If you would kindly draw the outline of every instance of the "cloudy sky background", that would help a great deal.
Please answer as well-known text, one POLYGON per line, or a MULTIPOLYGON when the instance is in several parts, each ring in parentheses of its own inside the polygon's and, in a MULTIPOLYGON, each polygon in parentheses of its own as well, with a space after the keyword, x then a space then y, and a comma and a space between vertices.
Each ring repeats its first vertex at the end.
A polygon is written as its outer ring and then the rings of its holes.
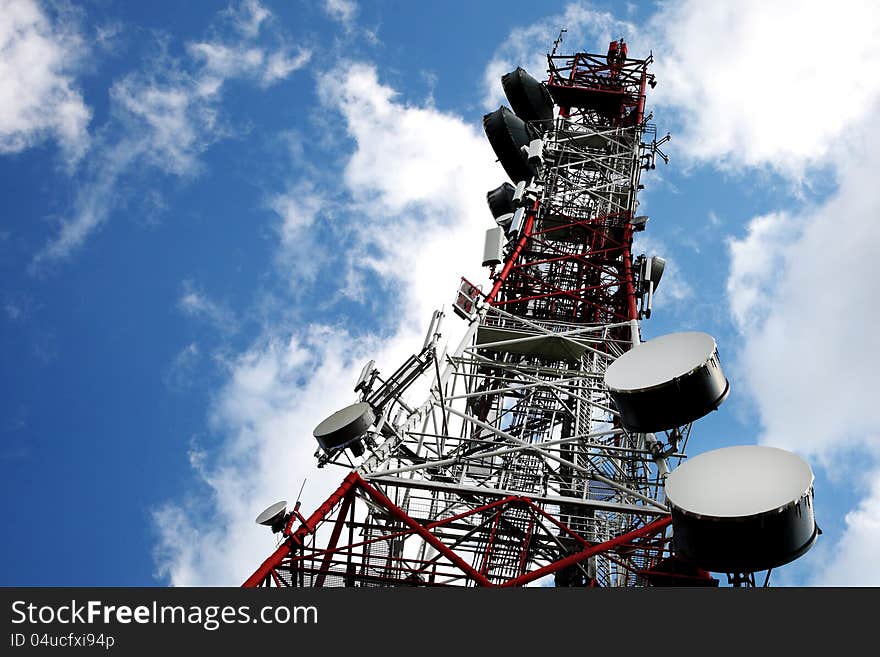
MULTIPOLYGON (((652 218, 635 251, 661 254, 670 261, 644 336, 697 328, 715 335, 733 392, 720 411, 698 422, 688 453, 755 441, 797 451, 815 468, 817 518, 824 533, 810 554, 774 574, 775 585, 879 585, 873 558, 880 550, 880 421, 873 411, 880 357, 874 249, 880 241, 880 187, 874 181, 880 140, 871 122, 880 106, 880 9, 872 2, 838 2, 833 12, 819 2, 505 3, 301 2, 232 2, 181 9, 176 3, 41 2, 0 0, 0 384, 0 458, 4 495, 3 585, 236 585, 274 548, 271 536, 252 522, 256 512, 279 498, 294 499, 304 481, 303 506, 312 510, 336 487, 345 472, 314 468, 312 428, 329 413, 354 400, 353 385, 365 359, 387 372, 420 347, 432 309, 450 305, 460 275, 486 283, 479 265, 483 231, 492 224, 483 195, 505 179, 482 133, 480 117, 503 102, 499 76, 520 64, 540 78, 554 37, 566 27, 562 50, 604 51, 610 38, 626 37, 632 56, 654 55, 658 85, 648 99, 660 134, 671 131, 671 163, 645 175, 641 209, 652 218)), ((443 333, 452 343, 464 327, 448 312, 443 333)))

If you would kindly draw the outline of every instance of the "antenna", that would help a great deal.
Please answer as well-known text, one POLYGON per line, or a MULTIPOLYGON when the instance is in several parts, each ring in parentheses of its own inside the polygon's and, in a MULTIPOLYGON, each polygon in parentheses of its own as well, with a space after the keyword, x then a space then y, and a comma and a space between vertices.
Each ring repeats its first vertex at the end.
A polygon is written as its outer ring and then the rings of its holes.
POLYGON ((554 113, 554 104, 546 85, 537 80, 521 67, 517 67, 514 71, 505 74, 501 79, 503 89, 513 111, 516 115, 539 133, 542 134, 553 125, 554 113))
POLYGON ((550 56, 555 56, 557 50, 563 39, 563 34, 567 32, 567 30, 563 28, 564 29, 560 29, 558 36, 554 42, 552 51, 550 56))
POLYGON ((269 506, 258 515, 255 520, 256 524, 262 525, 270 527, 273 533, 278 533, 282 531, 290 514, 287 513, 287 500, 282 500, 269 506))
POLYGON ((423 345, 422 350, 424 351, 435 346, 441 335, 440 328, 444 313, 440 310, 435 310, 432 315, 423 345))
POLYGON ((498 110, 485 115, 483 119, 484 130, 491 145, 498 159, 505 171, 514 183, 524 180, 531 180, 535 175, 535 170, 522 156, 521 147, 528 147, 531 142, 538 137, 538 131, 505 106, 501 106, 498 110))
POLYGON ((301 501, 301 496, 307 481, 307 478, 304 478, 304 480, 297 497, 294 507, 294 512, 297 512, 300 507, 301 501))
POLYGON ((646 229, 646 225, 649 220, 649 217, 645 215, 640 215, 642 216, 637 216, 632 219, 631 223, 633 226, 633 230, 636 232, 644 231, 646 229))
POLYGON ((368 394, 372 388, 375 380, 378 375, 378 370, 376 369, 374 360, 369 360, 364 366, 354 388, 355 393, 363 390, 364 394, 368 394))

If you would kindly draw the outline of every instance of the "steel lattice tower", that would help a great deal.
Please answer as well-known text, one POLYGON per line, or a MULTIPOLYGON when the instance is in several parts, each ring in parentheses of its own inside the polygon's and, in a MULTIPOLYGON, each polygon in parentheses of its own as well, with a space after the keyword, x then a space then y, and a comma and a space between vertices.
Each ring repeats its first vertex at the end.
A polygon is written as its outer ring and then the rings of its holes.
POLYGON ((648 69, 652 59, 628 59, 623 41, 613 43, 608 54, 548 55, 549 73, 545 86, 558 110, 541 131, 540 154, 528 151, 538 174, 517 190, 521 200, 507 232, 503 258, 491 272, 492 288, 483 293, 463 278, 454 309, 469 325, 463 341, 449 353, 438 350, 440 314, 436 312, 423 349, 385 379, 368 363, 356 388, 370 421, 354 443, 319 452, 319 464, 346 464, 353 469, 327 501, 308 518, 295 509, 276 525, 283 531, 283 543, 246 582, 245 586, 519 586, 540 580, 560 586, 630 586, 684 583, 718 584, 703 570, 685 567, 672 555, 670 517, 662 488, 668 460, 683 456, 691 424, 654 435, 625 430, 602 379, 608 365, 640 341, 639 320, 649 315, 653 287, 646 258, 632 257, 633 232, 644 229, 644 218, 636 216, 641 170, 652 168, 661 143, 645 111, 646 91, 655 82, 648 69), (417 408, 405 404, 400 395, 418 380, 431 380, 427 400, 417 408))

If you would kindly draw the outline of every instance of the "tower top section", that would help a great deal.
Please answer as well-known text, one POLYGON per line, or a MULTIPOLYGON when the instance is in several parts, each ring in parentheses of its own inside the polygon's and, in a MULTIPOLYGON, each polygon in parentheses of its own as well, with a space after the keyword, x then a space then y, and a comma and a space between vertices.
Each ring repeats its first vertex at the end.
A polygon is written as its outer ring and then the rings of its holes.
POLYGON ((656 84, 653 74, 648 73, 648 67, 653 61, 652 54, 644 59, 628 58, 625 40, 611 41, 607 54, 602 55, 580 52, 573 54, 556 54, 555 49, 548 57, 549 76, 546 86, 554 102, 561 108, 560 113, 564 116, 574 112, 592 111, 607 124, 616 127, 639 125, 643 120, 647 84, 653 88, 656 84))

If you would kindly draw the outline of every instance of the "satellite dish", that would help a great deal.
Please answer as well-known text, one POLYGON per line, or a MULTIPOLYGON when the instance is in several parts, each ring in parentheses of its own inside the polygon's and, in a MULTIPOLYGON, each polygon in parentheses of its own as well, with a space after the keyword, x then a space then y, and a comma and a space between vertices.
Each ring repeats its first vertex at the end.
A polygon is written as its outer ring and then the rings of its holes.
POLYGON ((483 121, 484 130, 495 153, 509 177, 515 182, 531 180, 535 174, 535 170, 525 159, 522 153, 522 147, 528 147, 531 142, 538 137, 537 131, 525 123, 508 108, 503 106, 497 110, 484 116, 483 121))
POLYGON ((488 192, 486 196, 488 205, 494 218, 498 218, 508 214, 512 214, 515 210, 513 199, 515 191, 515 187, 509 183, 506 182, 498 187, 488 192))
POLYGON ((645 342, 623 354, 608 367, 603 378, 627 430, 646 433, 671 429, 696 420, 719 407, 729 393, 729 384, 721 368, 714 338, 706 333, 696 332, 684 332, 665 335, 645 342))
POLYGON ((501 81, 506 96, 515 114, 524 121, 532 124, 541 132, 551 125, 553 120, 553 101, 545 85, 539 82, 521 67, 517 67, 517 69, 502 76, 501 81))
POLYGON ((359 440, 366 432, 376 419, 371 407, 365 402, 358 402, 336 412, 324 420, 314 429, 313 434, 322 449, 329 452, 349 446, 357 457, 363 453, 363 447, 359 440))
POLYGON ((255 522, 260 525, 268 526, 272 529, 273 533, 277 533, 283 530, 287 517, 287 501, 283 500, 269 506, 257 516, 255 522))
POLYGON ((744 573, 766 570, 789 563, 803 554, 812 546, 820 532, 815 522, 813 506, 813 474, 808 464, 795 454, 773 447, 749 445, 718 449, 690 458, 672 472, 666 480, 666 495, 672 511, 673 539, 676 553, 702 567, 715 572, 744 573))

